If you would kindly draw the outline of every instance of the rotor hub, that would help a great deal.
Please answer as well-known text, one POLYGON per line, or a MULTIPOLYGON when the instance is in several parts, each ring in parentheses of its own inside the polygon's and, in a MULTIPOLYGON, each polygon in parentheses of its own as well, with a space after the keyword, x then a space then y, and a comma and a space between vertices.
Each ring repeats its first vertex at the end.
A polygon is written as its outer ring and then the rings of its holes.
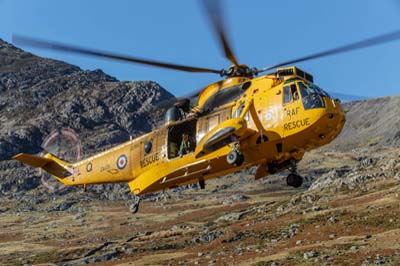
POLYGON ((233 65, 228 68, 228 70, 222 69, 220 73, 221 76, 232 77, 244 77, 253 78, 256 74, 257 76, 258 70, 255 68, 249 68, 247 65, 241 64, 237 65, 233 65))

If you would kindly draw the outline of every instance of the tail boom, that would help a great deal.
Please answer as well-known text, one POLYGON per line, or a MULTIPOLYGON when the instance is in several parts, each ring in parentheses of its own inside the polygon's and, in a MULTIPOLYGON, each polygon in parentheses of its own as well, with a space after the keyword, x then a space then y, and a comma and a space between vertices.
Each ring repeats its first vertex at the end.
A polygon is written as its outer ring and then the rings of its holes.
POLYGON ((49 153, 44 156, 43 157, 29 154, 20 153, 14 156, 13 159, 21 162, 36 168, 40 168, 44 170, 52 175, 56 178, 63 183, 70 183, 66 182, 65 178, 73 174, 72 168, 69 163, 66 162, 49 153))

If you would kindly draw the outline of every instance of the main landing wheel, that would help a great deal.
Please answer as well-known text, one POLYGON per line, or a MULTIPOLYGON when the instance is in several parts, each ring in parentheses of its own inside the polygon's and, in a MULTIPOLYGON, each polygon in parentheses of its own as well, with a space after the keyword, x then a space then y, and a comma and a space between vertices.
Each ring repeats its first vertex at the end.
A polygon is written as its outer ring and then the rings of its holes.
POLYGON ((244 156, 236 151, 231 151, 227 156, 227 162, 232 165, 239 166, 243 164, 244 160, 244 156))
POLYGON ((286 181, 287 181, 287 185, 290 186, 297 188, 301 186, 303 182, 303 178, 299 175, 291 173, 291 174, 288 175, 286 181))

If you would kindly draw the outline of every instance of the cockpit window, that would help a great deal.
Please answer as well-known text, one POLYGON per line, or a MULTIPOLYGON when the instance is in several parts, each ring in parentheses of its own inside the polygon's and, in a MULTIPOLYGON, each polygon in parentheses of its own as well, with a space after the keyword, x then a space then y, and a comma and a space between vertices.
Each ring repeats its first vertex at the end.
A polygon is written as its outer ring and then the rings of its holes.
POLYGON ((303 82, 299 82, 298 84, 302 98, 303 98, 312 93, 314 93, 306 87, 303 82))
POLYGON ((322 97, 330 97, 329 94, 314 84, 309 82, 303 83, 305 82, 298 82, 298 84, 302 98, 303 105, 305 110, 309 109, 318 108, 323 108, 324 106, 324 102, 322 97))
POLYGON ((290 87, 291 89, 291 93, 293 101, 297 101, 299 99, 299 95, 298 93, 296 84, 292 84, 290 87))
POLYGON ((296 101, 300 99, 296 84, 292 84, 287 86, 286 85, 283 89, 284 93, 284 104, 289 103, 292 101, 296 101))
POLYGON ((290 87, 288 86, 286 86, 283 88, 284 92, 284 103, 288 103, 291 102, 291 96, 290 87))
POLYGON ((322 89, 316 85, 310 82, 302 83, 304 82, 300 82, 298 83, 300 90, 300 91, 304 90, 308 91, 308 94, 313 93, 314 93, 318 94, 324 97, 329 97, 330 99, 330 95, 322 89))

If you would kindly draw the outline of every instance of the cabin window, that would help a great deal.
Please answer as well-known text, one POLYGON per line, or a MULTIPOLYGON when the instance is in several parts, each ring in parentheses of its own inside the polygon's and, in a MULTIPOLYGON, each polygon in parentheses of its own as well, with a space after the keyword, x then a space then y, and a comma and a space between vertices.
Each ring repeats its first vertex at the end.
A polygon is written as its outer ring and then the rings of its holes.
POLYGON ((244 118, 246 121, 250 121, 250 113, 251 112, 247 111, 244 117, 244 118))
POLYGON ((147 141, 144 145, 144 152, 146 155, 150 153, 152 149, 152 141, 150 140, 151 141, 147 141))
POLYGON ((235 118, 241 117, 239 116, 241 115, 243 110, 245 106, 245 102, 242 102, 239 106, 235 111, 233 115, 234 119, 235 118))
POLYGON ((219 114, 217 115, 211 116, 207 118, 208 124, 208 131, 212 130, 215 127, 220 123, 220 116, 219 114))

